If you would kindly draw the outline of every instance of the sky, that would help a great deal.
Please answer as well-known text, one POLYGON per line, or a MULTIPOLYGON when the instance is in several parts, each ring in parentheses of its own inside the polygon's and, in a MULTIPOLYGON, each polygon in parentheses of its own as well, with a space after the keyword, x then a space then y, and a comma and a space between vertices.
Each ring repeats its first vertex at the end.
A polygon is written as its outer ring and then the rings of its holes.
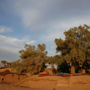
POLYGON ((65 37, 63 33, 67 30, 72 27, 81 25, 85 24, 90 25, 90 0, 0 0, 0 60, 3 60, 14 61, 18 59, 19 59, 20 54, 17 52, 22 49, 23 49, 25 44, 37 45, 39 43, 45 43, 47 48, 45 49, 48 51, 48 55, 56 55, 56 48, 55 41, 54 43, 55 38, 60 38, 64 39, 64 37, 65 37))

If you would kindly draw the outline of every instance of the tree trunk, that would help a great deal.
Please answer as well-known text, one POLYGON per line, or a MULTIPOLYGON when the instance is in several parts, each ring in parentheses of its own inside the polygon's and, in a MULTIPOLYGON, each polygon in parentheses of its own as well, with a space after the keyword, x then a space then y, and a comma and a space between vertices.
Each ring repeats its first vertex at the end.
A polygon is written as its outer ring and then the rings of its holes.
POLYGON ((52 71, 55 67, 54 66, 54 64, 51 64, 52 71))
POLYGON ((82 74, 85 74, 86 73, 85 69, 82 69, 82 74))
POLYGON ((53 65, 52 63, 51 67, 53 75, 54 75, 55 71, 54 63, 53 65))
POLYGON ((75 74, 75 66, 71 66, 71 74, 75 74))

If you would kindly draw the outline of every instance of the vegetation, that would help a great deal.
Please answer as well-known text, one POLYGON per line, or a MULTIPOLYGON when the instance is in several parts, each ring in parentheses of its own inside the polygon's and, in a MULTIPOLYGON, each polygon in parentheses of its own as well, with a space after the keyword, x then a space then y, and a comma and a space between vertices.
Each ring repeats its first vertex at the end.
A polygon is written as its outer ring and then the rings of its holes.
POLYGON ((73 27, 75 28, 70 28, 68 31, 64 32, 65 38, 66 39, 60 39, 62 38, 55 39, 56 47, 57 45, 56 51, 61 54, 59 54, 54 56, 47 56, 46 45, 44 44, 38 44, 37 47, 33 45, 30 45, 26 44, 24 48, 24 49, 19 51, 20 55, 20 60, 14 61, 16 62, 7 63, 7 61, 3 61, 1 62, 4 66, 5 68, 7 64, 8 65, 10 65, 8 66, 16 69, 16 73, 20 74, 23 73, 37 74, 41 72, 43 72, 46 67, 47 62, 48 63, 52 65, 52 70, 56 72, 55 69, 54 65, 57 65, 57 71, 60 72, 70 73, 70 72, 72 73, 79 72, 80 69, 85 69, 87 71, 90 67, 90 27, 86 25, 82 25, 84 26, 73 27))
POLYGON ((46 59, 47 51, 45 50, 46 48, 45 44, 38 44, 38 45, 36 48, 35 46, 26 44, 25 47, 25 49, 21 50, 20 53, 21 54, 20 57, 21 59, 13 63, 12 62, 12 67, 15 67, 17 72, 20 73, 25 73, 29 72, 31 74, 36 74, 43 71, 44 70, 46 66, 45 67, 46 59))
POLYGON ((61 55, 63 59, 63 61, 65 61, 71 65, 71 70, 72 72, 70 73, 75 72, 74 68, 75 69, 79 66, 81 66, 81 68, 83 67, 84 69, 83 63, 87 61, 87 62, 90 61, 90 30, 89 32, 90 27, 86 25, 83 26, 75 27, 68 30, 69 31, 64 32, 65 36, 65 40, 60 39, 62 38, 56 39, 55 38, 55 42, 57 46, 56 50, 58 51, 56 52, 61 52, 61 55), (72 70, 73 67, 73 72, 72 70))
POLYGON ((10 67, 10 63, 9 62, 5 60, 1 60, 1 62, 0 67, 4 68, 4 67, 8 68, 6 67, 10 67))

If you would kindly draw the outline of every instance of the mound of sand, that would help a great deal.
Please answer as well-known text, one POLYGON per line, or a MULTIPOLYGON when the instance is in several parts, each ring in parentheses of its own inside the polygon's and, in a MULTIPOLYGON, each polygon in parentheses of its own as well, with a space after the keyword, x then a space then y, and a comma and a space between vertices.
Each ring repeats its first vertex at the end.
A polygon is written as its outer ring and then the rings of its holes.
MULTIPOLYGON (((89 75, 77 76, 65 77, 57 76, 53 76, 39 77, 37 75, 35 76, 30 76, 19 80, 14 83, 16 84, 10 83, 12 84, 5 84, 1 83, 0 86, 0 90, 90 90, 90 77, 89 75), (29 88, 26 88, 27 87, 29 88)), ((17 77, 18 79, 17 75, 16 75, 12 77, 12 75, 8 75, 5 77, 9 77, 8 78, 6 81, 9 81, 9 78, 12 79, 14 82, 17 77)))
POLYGON ((73 89, 74 90, 78 89, 83 90, 89 90, 90 88, 89 89, 90 85, 90 76, 75 76, 67 77, 53 76, 41 77, 35 76, 31 76, 33 77, 29 77, 23 81, 20 82, 19 85, 24 86, 30 87, 33 88, 43 88, 49 90, 47 89, 51 89, 56 88, 56 90, 60 90, 60 88, 65 88, 65 90, 69 90, 67 89, 72 90, 73 89))
POLYGON ((15 86, 7 84, 0 84, 0 90, 39 90, 41 89, 37 89, 25 87, 15 86))

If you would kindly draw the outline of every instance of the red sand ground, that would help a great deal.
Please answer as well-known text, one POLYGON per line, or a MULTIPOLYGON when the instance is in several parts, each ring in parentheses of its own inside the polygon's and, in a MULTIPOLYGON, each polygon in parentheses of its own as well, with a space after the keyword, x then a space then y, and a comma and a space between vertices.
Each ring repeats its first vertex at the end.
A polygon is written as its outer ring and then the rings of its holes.
MULTIPOLYGON (((68 77, 54 76, 46 76, 44 77, 32 76, 21 79, 14 83, 9 84, 0 84, 0 90, 90 90, 90 75, 85 75, 81 76, 74 76, 68 77)), ((12 78, 10 77, 12 76, 7 76, 9 79, 7 81, 12 78)), ((14 78, 13 81, 14 82, 14 78)))

